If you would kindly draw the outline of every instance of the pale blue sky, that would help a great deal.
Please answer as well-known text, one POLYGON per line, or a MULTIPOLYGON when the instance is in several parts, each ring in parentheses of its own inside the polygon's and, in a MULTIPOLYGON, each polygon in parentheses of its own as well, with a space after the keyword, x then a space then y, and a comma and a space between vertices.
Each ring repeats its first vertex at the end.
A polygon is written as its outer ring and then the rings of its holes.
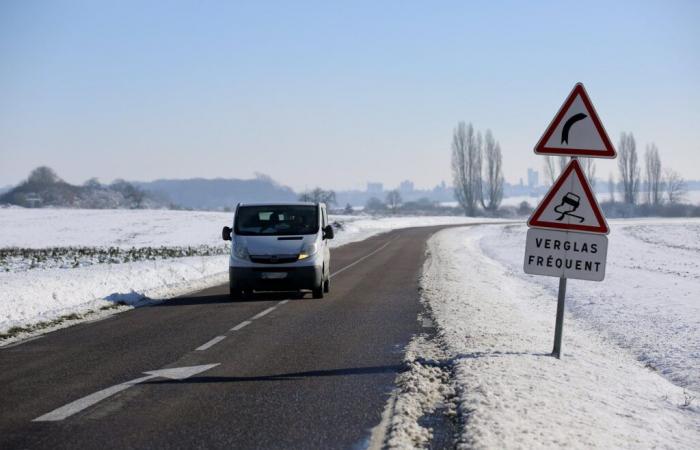
MULTIPOLYGON (((67 180, 78 183, 94 175, 106 182, 118 177, 135 180, 196 177, 249 177, 260 171, 297 189, 318 184, 337 189, 363 186, 367 180, 381 181, 391 187, 407 177, 423 188, 450 179, 450 132, 459 120, 471 121, 478 129, 490 128, 503 147, 506 179, 524 177, 527 166, 541 170, 542 160, 531 149, 576 81, 584 82, 614 143, 622 131, 634 131, 640 149, 653 140, 659 146, 663 162, 690 178, 700 178, 700 1, 626 2, 355 2, 340 6, 327 2, 252 2, 248 5, 230 2, 3 1, 0 5, 0 186, 21 181, 34 166, 48 164, 67 180)), ((606 179, 615 164, 605 160, 598 164, 598 174, 606 179)))

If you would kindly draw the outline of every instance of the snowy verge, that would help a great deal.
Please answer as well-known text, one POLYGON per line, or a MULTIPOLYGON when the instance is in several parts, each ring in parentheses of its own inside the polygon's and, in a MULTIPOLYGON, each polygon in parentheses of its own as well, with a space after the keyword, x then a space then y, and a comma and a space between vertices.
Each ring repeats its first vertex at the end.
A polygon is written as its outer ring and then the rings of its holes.
POLYGON ((407 347, 404 362, 406 370, 399 374, 396 381, 396 388, 387 406, 390 417, 386 426, 385 443, 387 448, 436 448, 449 447, 453 439, 452 433, 457 417, 455 398, 456 391, 452 378, 452 362, 438 342, 425 333, 414 337, 407 347), (436 435, 435 426, 441 427, 443 434, 447 434, 440 442, 436 435), (436 417, 441 418, 442 425, 431 419, 436 417))
MULTIPOLYGON (((228 256, 207 257, 190 257, 161 261, 145 261, 121 264, 105 264, 73 269, 54 269, 15 273, 0 273, 0 333, 15 327, 25 327, 44 322, 50 322, 67 315, 81 315, 93 311, 105 310, 108 306, 119 305, 140 306, 147 300, 157 300, 169 298, 214 285, 226 283, 228 276, 226 269, 228 256)), ((2 346, 27 337, 28 333, 23 333, 2 341, 2 346)), ((60 328, 77 322, 71 319, 56 326, 60 328)), ((39 331, 46 332, 56 328, 52 326, 39 331)), ((85 318, 94 319, 94 313, 85 318)))
MULTIPOLYGON (((441 230, 430 239, 421 283, 423 300, 433 315, 439 330, 436 341, 444 354, 441 365, 451 367, 451 386, 454 390, 461 430, 456 440, 458 448, 696 448, 700 438, 700 410, 697 392, 681 388, 639 363, 628 351, 605 339, 588 326, 582 326, 567 312, 564 325, 563 355, 561 361, 550 356, 553 336, 556 294, 537 284, 516 277, 504 266, 484 255, 479 244, 479 236, 468 228, 441 230)), ((407 427, 402 440, 400 430, 394 430, 395 441, 388 440, 391 448, 425 447, 425 433, 415 429, 416 408, 409 408, 394 423, 407 427)), ((395 404, 421 405, 430 403, 433 392, 416 389, 401 389, 395 404)))

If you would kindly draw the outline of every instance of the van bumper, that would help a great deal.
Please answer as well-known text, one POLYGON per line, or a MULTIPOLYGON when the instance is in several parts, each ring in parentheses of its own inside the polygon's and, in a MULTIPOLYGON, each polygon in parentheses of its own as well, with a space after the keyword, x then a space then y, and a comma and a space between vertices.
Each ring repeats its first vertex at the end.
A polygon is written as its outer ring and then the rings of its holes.
POLYGON ((322 266, 309 265, 311 266, 285 267, 229 267, 229 280, 231 288, 235 290, 284 291, 287 290, 313 289, 320 285, 323 277, 322 266))

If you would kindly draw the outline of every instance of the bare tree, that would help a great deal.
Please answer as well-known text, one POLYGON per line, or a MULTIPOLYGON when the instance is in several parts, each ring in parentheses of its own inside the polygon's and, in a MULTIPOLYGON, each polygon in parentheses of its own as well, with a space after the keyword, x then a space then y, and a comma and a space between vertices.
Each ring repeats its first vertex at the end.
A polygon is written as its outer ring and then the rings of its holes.
POLYGON ((398 190, 395 189, 388 192, 386 198, 386 205, 390 208, 393 214, 402 202, 401 196, 398 190))
POLYGON ((319 203, 325 203, 330 206, 336 204, 336 193, 332 190, 325 190, 319 187, 315 187, 312 191, 306 191, 299 195, 299 201, 319 203))
POLYGON ((452 146, 452 167, 455 198, 468 216, 472 216, 476 213, 477 202, 480 197, 481 177, 481 150, 479 140, 475 133, 471 123, 467 126, 464 122, 460 122, 457 127, 453 132, 452 146))
POLYGON ((618 158, 618 165, 620 172, 620 176, 623 188, 624 198, 624 203, 635 205, 639 189, 640 171, 636 147, 636 142, 632 133, 627 134, 623 131, 618 146, 619 151, 618 158))
POLYGON ((496 211, 500 205, 503 197, 503 190, 504 178, 502 172, 502 154, 499 143, 494 139, 490 130, 487 130, 484 138, 485 174, 485 190, 482 185, 482 194, 480 199, 483 209, 491 211, 496 211))
POLYGON ((610 202, 614 203, 615 201, 615 183, 614 178, 612 173, 609 174, 608 184, 608 188, 610 196, 610 202))
POLYGON ((562 173, 569 161, 569 158, 565 156, 560 156, 556 157, 552 156, 545 156, 545 164, 544 168, 545 176, 550 180, 550 184, 554 184, 558 176, 562 173))
POLYGON ((565 156, 560 156, 556 159, 558 160, 558 164, 559 170, 558 175, 562 173, 570 160, 569 157, 565 156))
POLYGON ((596 182, 595 178, 596 168, 595 162, 593 158, 585 158, 579 158, 580 165, 583 169, 584 173, 590 184, 592 188, 595 188, 596 182))
POLYGON ((684 198, 686 194, 686 187, 685 180, 675 171, 671 169, 665 169, 665 188, 668 202, 672 204, 681 202, 684 198))
POLYGON ((662 186, 663 182, 662 177, 662 167, 658 150, 654 142, 649 145, 647 145, 645 153, 645 162, 647 190, 646 193, 647 203, 651 205, 659 205, 662 201, 662 186))
POLYGON ((550 184, 554 184, 557 176, 557 172, 555 168, 555 164, 553 156, 545 156, 544 163, 544 173, 547 179, 549 180, 550 184))

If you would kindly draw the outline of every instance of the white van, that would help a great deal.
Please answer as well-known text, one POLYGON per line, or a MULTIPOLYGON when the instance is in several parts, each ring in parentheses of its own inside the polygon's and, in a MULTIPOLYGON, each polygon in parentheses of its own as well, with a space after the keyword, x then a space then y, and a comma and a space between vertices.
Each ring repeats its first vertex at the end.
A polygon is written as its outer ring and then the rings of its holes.
POLYGON ((311 290, 314 298, 322 298, 330 289, 330 254, 328 240, 334 237, 333 229, 328 223, 326 205, 322 203, 296 202, 298 203, 280 203, 238 204, 234 215, 233 228, 224 227, 222 233, 223 239, 232 241, 229 269, 230 296, 233 300, 243 298, 255 291, 291 291, 311 290))

